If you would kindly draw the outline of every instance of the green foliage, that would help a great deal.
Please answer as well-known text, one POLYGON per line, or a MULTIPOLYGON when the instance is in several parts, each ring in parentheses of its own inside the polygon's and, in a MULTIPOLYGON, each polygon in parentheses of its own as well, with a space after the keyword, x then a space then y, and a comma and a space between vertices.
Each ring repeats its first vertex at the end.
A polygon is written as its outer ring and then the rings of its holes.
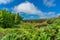
POLYGON ((16 35, 15 33, 13 34, 9 34, 3 37, 1 40, 17 40, 15 39, 16 35))
POLYGON ((25 29, 24 26, 20 28, 13 28, 3 29, 2 28, 0 32, 3 31, 2 35, 4 32, 5 36, 3 36, 1 40, 59 40, 60 38, 60 26, 58 25, 59 26, 55 26, 53 23, 52 25, 44 27, 39 28, 35 28, 31 26, 31 28, 29 24, 29 29, 27 24, 25 29))
POLYGON ((18 12, 15 17, 15 23, 17 24, 21 22, 18 22, 22 20, 22 19, 21 15, 20 17, 18 12))
POLYGON ((50 40, 50 36, 49 38, 48 35, 44 33, 42 33, 41 32, 40 37, 41 35, 40 40, 50 40))
POLYGON ((10 13, 12 12, 3 11, 5 10, 1 11, 0 12, 1 16, 0 14, 0 26, 6 28, 4 27, 8 27, 6 29, 0 28, 0 40, 60 40, 60 17, 56 18, 52 18, 45 21, 42 23, 46 22, 47 24, 47 26, 42 27, 44 26, 39 27, 41 28, 36 28, 35 26, 36 24, 40 24, 41 26, 41 23, 31 23, 27 22, 27 23, 22 22, 22 24, 19 24, 20 21, 21 23, 22 17, 19 16, 19 13, 15 14, 10 13), (17 25, 17 24, 21 27, 19 28, 8 28, 13 26, 16 25, 17 25), (48 24, 49 24, 50 25, 48 25, 48 24))
POLYGON ((16 24, 20 23, 21 19, 22 21, 22 16, 21 18, 18 14, 14 14, 5 10, 1 10, 3 11, 0 11, 0 25, 4 28, 10 28, 15 25, 16 22, 16 24))
MULTIPOLYGON (((17 31, 11 34, 9 34, 1 38, 3 39, 0 40, 50 40, 50 36, 49 38, 48 35, 44 33, 39 33, 37 29, 36 33, 33 29, 32 32, 33 30, 32 34, 30 31, 29 33, 29 30, 23 29, 21 30, 15 30, 13 31, 17 31)), ((31 31, 31 28, 30 30, 31 31)))
POLYGON ((49 19, 47 21, 48 24, 52 24, 53 23, 55 19, 53 18, 49 19))

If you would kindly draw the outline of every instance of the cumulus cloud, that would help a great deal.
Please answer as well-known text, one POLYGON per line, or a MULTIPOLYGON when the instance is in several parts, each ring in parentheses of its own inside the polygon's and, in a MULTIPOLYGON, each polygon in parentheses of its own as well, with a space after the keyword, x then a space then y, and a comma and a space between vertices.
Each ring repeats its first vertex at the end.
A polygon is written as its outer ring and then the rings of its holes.
POLYGON ((33 3, 27 2, 23 2, 25 3, 22 3, 14 7, 14 11, 19 13, 23 12, 29 14, 38 14, 42 15, 42 11, 38 10, 33 3))
POLYGON ((54 4, 55 0, 43 0, 43 2, 46 6, 51 7, 52 7, 56 6, 55 2, 54 4))
POLYGON ((11 2, 13 0, 0 0, 0 4, 6 4, 11 2))
MULTIPOLYGON (((13 8, 15 12, 19 13, 23 12, 24 13, 31 14, 35 14, 39 16, 41 17, 39 18, 43 18, 54 17, 55 16, 55 12, 47 12, 49 13, 45 12, 44 12, 40 10, 38 10, 34 4, 29 2, 25 2, 23 3, 22 3, 18 5, 13 8), (46 14, 46 15, 45 16, 45 14, 46 14)), ((33 17, 34 16, 30 17, 33 18, 33 17)))

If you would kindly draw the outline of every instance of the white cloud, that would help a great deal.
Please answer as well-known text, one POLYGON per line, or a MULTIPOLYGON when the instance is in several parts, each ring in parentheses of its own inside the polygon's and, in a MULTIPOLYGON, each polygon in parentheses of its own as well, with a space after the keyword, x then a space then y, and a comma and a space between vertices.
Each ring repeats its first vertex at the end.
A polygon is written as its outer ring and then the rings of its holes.
POLYGON ((43 0, 43 2, 46 6, 51 7, 52 7, 56 6, 55 2, 54 4, 55 0, 43 0))
POLYGON ((55 12, 44 12, 43 14, 45 15, 39 18, 49 18, 56 17, 55 12))
POLYGON ((9 10, 8 8, 2 8, 2 10, 10 11, 9 10))
POLYGON ((42 11, 38 10, 33 3, 27 2, 23 2, 25 3, 22 3, 14 7, 14 11, 16 12, 20 12, 18 13, 23 12, 29 14, 38 14, 42 15, 42 11))
POLYGON ((0 0, 0 4, 6 4, 11 2, 13 0, 0 0))
POLYGON ((34 18, 34 16, 30 16, 30 18, 34 18))
MULTIPOLYGON (((23 12, 24 13, 31 14, 35 14, 39 16, 41 17, 39 18, 44 18, 55 17, 55 12, 44 12, 40 10, 38 10, 34 4, 29 2, 25 2, 23 3, 22 3, 18 5, 13 8, 15 12, 19 13, 23 12)), ((33 17, 34 16, 30 17, 33 18, 33 17)))
POLYGON ((60 16, 60 12, 59 14, 58 12, 57 17, 60 16))
POLYGON ((55 17, 55 12, 50 12, 49 11, 48 16, 55 17))

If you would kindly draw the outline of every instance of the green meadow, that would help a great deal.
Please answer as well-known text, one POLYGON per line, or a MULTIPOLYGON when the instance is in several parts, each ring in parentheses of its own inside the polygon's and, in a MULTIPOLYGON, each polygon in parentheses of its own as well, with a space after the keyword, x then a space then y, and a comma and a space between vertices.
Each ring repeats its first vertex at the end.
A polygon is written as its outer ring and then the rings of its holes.
MULTIPOLYGON (((30 23, 32 22, 25 22, 21 21, 23 20, 23 17, 20 16, 19 13, 12 13, 5 10, 0 10, 0 40, 60 40, 60 16, 59 16, 55 18, 53 18, 45 19, 45 21, 44 21, 40 23, 41 22, 38 23, 34 22, 30 23)), ((44 20, 44 19, 43 19, 43 20, 44 20)))

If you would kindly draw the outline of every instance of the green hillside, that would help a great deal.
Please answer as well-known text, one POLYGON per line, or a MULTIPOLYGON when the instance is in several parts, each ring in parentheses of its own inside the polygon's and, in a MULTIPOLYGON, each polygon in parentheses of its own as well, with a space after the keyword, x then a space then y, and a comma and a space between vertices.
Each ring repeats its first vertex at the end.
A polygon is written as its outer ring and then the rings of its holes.
MULTIPOLYGON (((60 16, 59 16, 55 18, 51 18, 43 20, 43 22, 35 23, 37 22, 31 22, 33 23, 29 22, 25 22, 21 21, 24 19, 18 14, 20 13, 12 13, 5 10, 0 10, 0 40, 60 40, 60 16)), ((41 21, 41 20, 40 19, 40 21, 41 21)))

